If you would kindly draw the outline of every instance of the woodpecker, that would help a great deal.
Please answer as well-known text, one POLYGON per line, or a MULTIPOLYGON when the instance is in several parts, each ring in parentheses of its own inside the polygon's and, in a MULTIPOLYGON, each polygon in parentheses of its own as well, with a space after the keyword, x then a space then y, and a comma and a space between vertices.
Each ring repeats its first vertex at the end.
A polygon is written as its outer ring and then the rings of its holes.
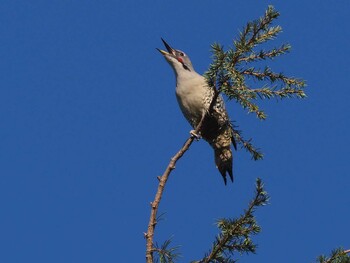
POLYGON ((207 141, 214 150, 215 162, 217 167, 223 178, 225 185, 227 184, 227 173, 233 183, 232 162, 232 157, 231 142, 235 149, 236 145, 233 135, 233 129, 226 110, 222 96, 218 96, 211 112, 208 114, 209 108, 215 93, 214 89, 208 85, 206 79, 195 71, 189 57, 183 51, 174 49, 163 39, 161 39, 167 51, 156 48, 164 57, 174 71, 176 79, 176 97, 181 110, 184 116, 193 128, 195 129, 204 115, 205 118, 199 135, 206 141, 207 141))

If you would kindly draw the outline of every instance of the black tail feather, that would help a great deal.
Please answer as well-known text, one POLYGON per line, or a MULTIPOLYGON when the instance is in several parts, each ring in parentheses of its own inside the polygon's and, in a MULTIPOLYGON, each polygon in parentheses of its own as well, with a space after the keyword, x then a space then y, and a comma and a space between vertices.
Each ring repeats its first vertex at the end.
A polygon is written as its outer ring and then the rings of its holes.
POLYGON ((227 172, 230 178, 232 183, 233 183, 234 179, 232 170, 232 166, 220 165, 222 166, 218 166, 219 171, 224 181, 224 184, 227 185, 227 172))

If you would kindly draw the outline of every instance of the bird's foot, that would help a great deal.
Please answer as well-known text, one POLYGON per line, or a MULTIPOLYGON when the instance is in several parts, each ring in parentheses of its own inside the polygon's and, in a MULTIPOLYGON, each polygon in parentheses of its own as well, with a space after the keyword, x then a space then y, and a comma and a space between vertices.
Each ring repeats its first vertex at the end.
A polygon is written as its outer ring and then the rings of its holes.
POLYGON ((191 130, 190 133, 191 137, 194 137, 198 142, 201 138, 201 136, 194 131, 196 130, 191 130))

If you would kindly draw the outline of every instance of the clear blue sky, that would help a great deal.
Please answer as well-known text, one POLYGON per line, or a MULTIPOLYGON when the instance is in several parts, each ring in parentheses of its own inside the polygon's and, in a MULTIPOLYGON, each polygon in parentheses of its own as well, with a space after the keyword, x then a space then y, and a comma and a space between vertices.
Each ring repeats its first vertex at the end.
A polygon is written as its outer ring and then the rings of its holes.
POLYGON ((203 73, 210 62, 210 44, 217 41, 227 47, 246 22, 262 15, 270 3, 282 14, 277 23, 283 27, 283 32, 274 44, 289 42, 293 47, 291 53, 272 62, 272 68, 290 75, 306 79, 308 99, 302 100, 269 101, 262 104, 270 118, 263 122, 246 113, 235 103, 228 103, 230 114, 244 132, 245 137, 252 138, 265 154, 264 161, 254 162, 244 150, 235 151, 234 169, 235 183, 225 186, 213 163, 213 153, 204 141, 196 142, 178 164, 168 183, 160 211, 166 213, 156 230, 156 240, 160 243, 172 235, 174 245, 182 245, 183 262, 198 259, 209 249, 216 231, 215 220, 225 216, 238 216, 252 196, 256 177, 262 178, 271 197, 270 205, 259 210, 257 216, 263 230, 256 240, 260 246, 256 255, 241 257, 241 262, 311 262, 319 255, 339 246, 350 248, 349 230, 350 214, 349 129, 350 123, 349 104, 350 98, 349 77, 350 1, 172 1, 10 1, 0 2, 0 212, 0 263, 32 262, 144 262, 145 241, 142 234, 146 230, 150 212, 149 202, 153 199, 157 183, 156 177, 162 173, 171 157, 187 138, 190 127, 181 114, 174 95, 175 80, 171 69, 155 48, 162 48, 160 37, 189 54, 197 71, 203 73))

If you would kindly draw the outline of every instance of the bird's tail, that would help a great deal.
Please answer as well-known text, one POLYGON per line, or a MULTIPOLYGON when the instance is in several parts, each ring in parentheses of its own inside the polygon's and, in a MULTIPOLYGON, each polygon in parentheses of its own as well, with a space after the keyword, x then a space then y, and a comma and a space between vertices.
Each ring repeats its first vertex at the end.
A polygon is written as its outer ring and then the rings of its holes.
POLYGON ((227 179, 226 177, 228 172, 228 174, 232 182, 233 182, 232 162, 232 152, 230 146, 226 146, 228 147, 214 148, 215 160, 216 165, 223 178, 225 185, 227 184, 227 179))
POLYGON ((232 139, 232 133, 230 129, 228 128, 223 131, 210 143, 214 150, 215 160, 216 165, 223 178, 225 184, 226 186, 227 181, 227 177, 226 179, 227 173, 233 183, 233 175, 232 168, 233 160, 231 147, 232 139))

